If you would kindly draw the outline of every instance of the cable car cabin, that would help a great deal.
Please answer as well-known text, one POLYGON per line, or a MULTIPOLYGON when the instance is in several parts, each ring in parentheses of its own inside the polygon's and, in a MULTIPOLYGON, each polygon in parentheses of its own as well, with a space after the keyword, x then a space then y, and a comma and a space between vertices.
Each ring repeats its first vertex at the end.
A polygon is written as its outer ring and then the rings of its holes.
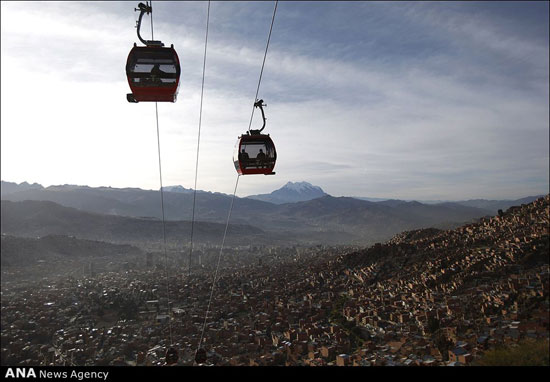
POLYGON ((128 82, 132 92, 126 96, 129 102, 175 102, 177 95, 179 85, 180 69, 180 65, 178 56, 172 45, 171 47, 151 46, 137 47, 135 43, 128 56, 126 67, 126 71, 128 82))
POLYGON ((276 161, 276 152, 274 144, 269 135, 257 134, 248 134, 240 136, 235 146, 234 159, 234 164, 238 174, 243 175, 257 174, 274 175, 273 169, 276 161))

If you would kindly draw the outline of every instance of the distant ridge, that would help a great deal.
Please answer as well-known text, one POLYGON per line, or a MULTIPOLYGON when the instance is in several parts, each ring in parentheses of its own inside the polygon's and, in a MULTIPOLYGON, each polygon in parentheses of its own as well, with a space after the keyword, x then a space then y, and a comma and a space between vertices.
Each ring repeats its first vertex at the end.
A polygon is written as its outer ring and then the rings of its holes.
POLYGON ((12 182, 1 181, 0 194, 3 196, 12 193, 36 189, 43 189, 42 185, 36 183, 30 184, 26 182, 23 182, 19 184, 12 182))
POLYGON ((511 201, 512 200, 494 200, 478 199, 455 202, 464 206, 479 208, 490 210, 496 213, 500 209, 505 210, 512 206, 517 206, 530 203, 544 196, 545 195, 539 195, 535 196, 530 196, 523 198, 511 201))
POLYGON ((356 197, 352 197, 361 200, 376 202, 380 202, 386 205, 393 205, 395 206, 404 203, 411 203, 413 202, 432 205, 436 204, 441 205, 447 205, 458 204, 463 206, 484 209, 496 213, 500 209, 504 210, 512 206, 516 206, 530 203, 546 195, 540 194, 541 195, 530 196, 518 199, 495 200, 479 199, 474 199, 454 201, 440 200, 405 200, 386 198, 356 197))
MULTIPOLYGON (((368 244, 385 240, 402 231, 430 227, 444 229, 449 229, 485 216, 495 215, 498 210, 525 203, 525 198, 518 201, 505 201, 497 210, 463 205, 456 202, 429 204, 413 201, 391 200, 371 202, 349 197, 331 197, 321 189, 306 182, 289 182, 280 189, 273 192, 287 194, 283 204, 249 198, 236 197, 230 223, 243 228, 238 235, 227 239, 249 243, 256 241, 273 242, 289 244, 300 243, 315 244, 368 244), (245 226, 259 229, 258 234, 248 235, 245 226), (302 198, 308 200, 289 202, 289 193, 294 200, 302 198)), ((27 201, 49 201, 84 212, 104 215, 102 219, 121 217, 135 218, 116 228, 122 229, 123 237, 129 240, 147 240, 140 233, 148 235, 149 231, 144 229, 146 220, 150 221, 162 219, 158 190, 144 190, 137 188, 122 188, 63 185, 46 187, 26 184, 19 185, 2 182, 3 187, 11 192, 2 194, 2 230, 7 227, 6 213, 4 201, 20 202, 27 201), (23 186, 23 191, 14 191, 14 186, 23 186), (131 227, 136 228, 131 232, 127 231, 131 227)), ((217 228, 205 224, 204 241, 219 242, 219 226, 223 227, 232 199, 231 195, 201 191, 197 191, 195 222, 214 223, 217 228)), ((180 226, 179 237, 185 237, 192 214, 193 193, 181 186, 169 186, 164 195, 165 215, 170 227, 180 226)), ((63 225, 63 229, 47 233, 71 235, 76 227, 72 224, 64 225, 66 218, 62 218, 50 227, 63 225)), ((103 236, 80 236, 85 238, 110 241, 103 236)), ((98 218, 89 215, 81 218, 95 220, 101 226, 98 218)), ((101 234, 109 236, 113 234, 113 230, 104 230, 101 234)), ((79 219, 74 222, 76 226, 84 222, 79 219)), ((98 227, 88 227, 97 233, 98 227)), ((33 219, 29 219, 27 224, 34 224, 33 219)), ((80 233, 91 233, 84 229, 80 233)), ((22 235, 20 231, 11 234, 22 235)), ((111 219, 102 222, 115 222, 111 219)))

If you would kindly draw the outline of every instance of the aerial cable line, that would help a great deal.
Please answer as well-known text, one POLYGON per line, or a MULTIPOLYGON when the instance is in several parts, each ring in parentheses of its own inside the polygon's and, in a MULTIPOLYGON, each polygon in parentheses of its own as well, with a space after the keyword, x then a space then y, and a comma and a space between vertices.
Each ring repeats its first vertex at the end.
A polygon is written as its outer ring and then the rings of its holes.
POLYGON ((197 185, 198 169, 199 159, 200 137, 202 120, 203 102, 204 87, 205 77, 205 71, 207 52, 208 35, 209 27, 210 0, 208 2, 207 15, 206 28, 205 43, 203 63, 202 83, 201 88, 201 95, 200 106, 199 119, 198 130, 197 149, 196 160, 193 202, 192 214, 191 233, 190 242, 189 263, 188 276, 191 277, 191 259, 193 248, 194 228, 197 185))
MULTIPOLYGON (((263 60, 260 74, 255 97, 255 102, 258 101, 258 96, 264 68, 267 54, 273 27, 276 13, 278 4, 278 0, 276 0, 274 10, 273 12, 271 24, 267 41, 263 60)), ((253 106, 248 130, 250 131, 251 126, 255 108, 255 106, 253 106)))
MULTIPOLYGON (((165 261, 165 273, 167 292, 167 305, 169 328, 169 335, 170 347, 173 343, 172 332, 171 316, 170 299, 169 284, 168 275, 168 263, 166 238, 165 215, 163 189, 162 173, 161 158, 160 135, 159 127, 158 108, 158 102, 155 102, 156 127, 157 135, 158 160, 159 168, 160 191, 162 218, 163 246, 165 261)), ((152 5, 152 1, 150 2, 151 10, 151 30, 152 40, 154 40, 153 23, 152 5)))
POLYGON ((230 207, 227 219, 223 238, 222 243, 218 257, 217 264, 215 271, 211 289, 210 295, 204 320, 200 338, 197 349, 195 355, 196 360, 198 352, 201 348, 208 316, 210 309, 215 287, 220 263, 223 251, 228 229, 231 214, 233 207, 240 175, 238 174, 230 207))
POLYGON ((165 214, 163 192, 162 171, 161 160, 160 137, 158 117, 158 106, 156 101, 155 103, 157 134, 158 158, 159 167, 160 189, 162 220, 163 241, 163 245, 165 261, 165 274, 167 290, 167 302, 168 312, 169 324, 170 346, 172 343, 172 329, 171 322, 170 299, 169 287, 168 272, 168 265, 166 237, 165 218, 165 214))
MULTIPOLYGON (((220 264, 228 229, 228 227, 232 211, 238 185, 240 174, 238 174, 228 215, 224 232, 222 243, 218 257, 217 263, 212 284, 211 291, 203 324, 199 341, 195 355, 195 362, 201 363, 197 361, 200 350, 204 353, 204 349, 201 348, 207 321, 210 309, 220 264)), ((264 68, 270 40, 271 36, 278 3, 278 0, 276 0, 271 22, 270 28, 265 50, 257 88, 255 98, 255 103, 256 103, 262 78, 264 68)), ((251 126, 252 120, 254 113, 255 105, 252 110, 252 113, 249 125, 249 131, 251 126)))
POLYGON ((151 15, 150 17, 151 21, 151 34, 152 36, 151 38, 154 42, 154 35, 153 26, 153 22, 152 5, 152 1, 153 0, 149 1, 151 9, 151 15))

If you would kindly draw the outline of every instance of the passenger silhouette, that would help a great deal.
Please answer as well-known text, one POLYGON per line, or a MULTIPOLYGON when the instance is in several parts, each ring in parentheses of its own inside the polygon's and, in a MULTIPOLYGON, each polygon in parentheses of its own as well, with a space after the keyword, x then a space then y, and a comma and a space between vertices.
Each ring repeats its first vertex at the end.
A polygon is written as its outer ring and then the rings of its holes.
POLYGON ((259 148, 259 152, 256 157, 258 164, 259 167, 265 167, 266 163, 266 155, 261 148, 260 150, 259 148))
POLYGON ((168 74, 160 69, 160 64, 156 63, 158 64, 154 64, 153 68, 152 68, 150 73, 151 75, 151 81, 157 83, 163 82, 161 81, 161 77, 168 74))
POLYGON ((239 154, 239 161, 240 161, 243 168, 246 168, 248 165, 250 161, 248 153, 246 152, 244 148, 243 148, 241 152, 239 154))
POLYGON ((245 150, 244 147, 239 155, 239 160, 245 160, 245 161, 249 159, 249 155, 248 154, 245 150))

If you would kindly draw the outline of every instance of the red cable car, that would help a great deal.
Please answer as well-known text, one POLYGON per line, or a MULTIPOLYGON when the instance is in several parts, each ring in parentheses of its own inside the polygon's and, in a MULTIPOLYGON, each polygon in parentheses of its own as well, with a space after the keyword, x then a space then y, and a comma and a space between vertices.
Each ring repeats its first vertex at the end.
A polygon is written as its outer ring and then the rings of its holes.
POLYGON ((265 115, 262 106, 263 100, 259 100, 253 106, 259 107, 262 113, 263 123, 263 127, 259 130, 252 130, 240 136, 235 146, 234 157, 233 159, 235 167, 239 175, 249 175, 254 174, 275 175, 273 171, 277 156, 275 146, 269 135, 261 134, 261 132, 265 127, 265 115))
POLYGON ((136 11, 141 10, 137 24, 137 35, 141 42, 147 46, 142 47, 138 47, 135 43, 127 58, 126 69, 126 74, 132 93, 127 94, 127 100, 132 103, 143 102, 176 102, 179 85, 180 70, 180 64, 178 56, 172 44, 168 49, 161 41, 149 40, 144 40, 140 34, 141 21, 144 13, 150 14, 153 11, 151 6, 140 3, 136 11))
POLYGON ((176 102, 179 84, 180 70, 179 58, 172 45, 170 48, 149 46, 141 47, 134 45, 128 56, 126 67, 126 72, 129 85, 132 91, 127 97, 129 102, 176 102))

